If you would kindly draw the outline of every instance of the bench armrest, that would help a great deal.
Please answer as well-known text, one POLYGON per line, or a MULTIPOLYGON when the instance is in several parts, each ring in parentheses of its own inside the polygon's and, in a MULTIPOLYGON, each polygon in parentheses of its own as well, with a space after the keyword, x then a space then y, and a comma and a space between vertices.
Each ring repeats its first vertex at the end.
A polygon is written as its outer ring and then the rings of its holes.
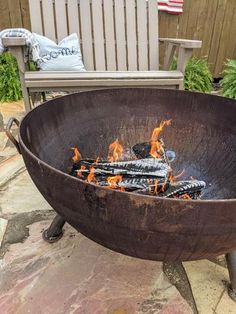
POLYGON ((18 65, 20 73, 20 74, 25 72, 26 68, 24 57, 24 47, 26 44, 26 39, 21 37, 5 37, 3 38, 2 39, 2 43, 4 47, 8 48, 8 51, 16 58, 18 65))
POLYGON ((168 71, 170 67, 177 48, 178 47, 179 48, 179 52, 177 62, 177 70, 181 71, 184 74, 187 62, 191 57, 193 53, 193 49, 202 47, 202 41, 198 40, 179 39, 169 38, 161 38, 158 40, 162 43, 167 43, 167 48, 165 53, 163 69, 168 71))
POLYGON ((170 43, 174 45, 183 47, 184 48, 201 48, 202 46, 202 41, 200 40, 195 40, 183 39, 165 38, 160 38, 159 41, 165 43, 170 43))
POLYGON ((26 39, 21 37, 4 37, 3 39, 2 37, 2 42, 4 47, 14 47, 25 46, 26 44, 26 39))

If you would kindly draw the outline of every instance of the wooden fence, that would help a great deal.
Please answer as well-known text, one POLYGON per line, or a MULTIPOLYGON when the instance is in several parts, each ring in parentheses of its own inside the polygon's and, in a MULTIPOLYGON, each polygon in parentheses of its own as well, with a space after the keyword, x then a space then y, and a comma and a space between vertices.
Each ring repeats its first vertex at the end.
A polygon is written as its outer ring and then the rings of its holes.
MULTIPOLYGON (((227 58, 232 58, 236 59, 236 38, 235 34, 236 28, 236 0, 185 0, 184 5, 184 13, 181 15, 171 15, 160 11, 159 17, 160 29, 159 27, 160 37, 186 38, 189 39, 200 39, 204 42, 202 49, 196 52, 196 56, 203 56, 207 58, 214 77, 220 77, 224 67, 224 63, 227 58)), ((22 27, 30 29, 30 25, 28 0, 0 0, 0 29, 11 27, 22 27)), ((161 48, 161 62, 163 57, 163 48, 161 48)))

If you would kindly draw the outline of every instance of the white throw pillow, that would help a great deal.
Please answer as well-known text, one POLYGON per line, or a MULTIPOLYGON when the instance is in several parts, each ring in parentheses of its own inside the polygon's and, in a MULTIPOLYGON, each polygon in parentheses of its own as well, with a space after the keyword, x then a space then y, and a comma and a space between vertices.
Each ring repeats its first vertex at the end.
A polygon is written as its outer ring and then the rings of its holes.
POLYGON ((70 35, 62 40, 57 44, 53 41, 39 34, 33 33, 35 37, 39 44, 40 48, 39 52, 40 58, 37 62, 40 70, 47 71, 85 71, 84 65, 82 61, 82 58, 79 43, 78 37, 76 33, 70 35))

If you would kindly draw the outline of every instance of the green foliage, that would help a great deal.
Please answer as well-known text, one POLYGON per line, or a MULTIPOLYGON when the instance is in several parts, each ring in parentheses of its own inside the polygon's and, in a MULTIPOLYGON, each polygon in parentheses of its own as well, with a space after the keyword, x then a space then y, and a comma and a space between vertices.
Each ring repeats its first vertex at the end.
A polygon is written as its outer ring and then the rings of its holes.
POLYGON ((20 100, 22 97, 21 86, 20 82, 18 68, 16 59, 9 53, 7 52, 0 55, 0 101, 4 102, 8 102, 20 100))
POLYGON ((222 92, 223 96, 232 98, 236 99, 236 60, 227 60, 226 64, 225 62, 226 68, 224 72, 224 76, 222 80, 221 81, 222 92))
POLYGON ((170 69, 172 71, 173 71, 177 70, 177 58, 175 55, 174 57, 171 64, 170 69))
MULTIPOLYGON (((192 57, 188 62, 186 67, 184 80, 184 84, 185 90, 203 92, 211 92, 212 90, 212 86, 213 78, 211 73, 206 59, 200 58, 192 57)), ((171 65, 171 70, 176 70, 177 68, 177 60, 175 57, 171 65)))
POLYGON ((37 71, 38 70, 36 62, 30 61, 28 65, 29 65, 29 71, 37 71))

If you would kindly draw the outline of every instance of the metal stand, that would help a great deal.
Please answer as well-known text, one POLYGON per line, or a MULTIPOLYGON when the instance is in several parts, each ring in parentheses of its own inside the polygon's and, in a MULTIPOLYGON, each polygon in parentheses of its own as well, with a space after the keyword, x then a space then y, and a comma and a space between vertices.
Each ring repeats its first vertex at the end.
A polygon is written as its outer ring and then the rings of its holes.
POLYGON ((62 229, 66 221, 60 215, 56 215, 56 216, 53 220, 49 228, 43 231, 42 237, 46 242, 53 243, 57 241, 61 238, 63 234, 63 230, 62 229))
POLYGON ((236 301, 236 251, 233 251, 233 252, 226 254, 226 259, 229 273, 230 281, 229 285, 228 286, 228 294, 232 300, 236 301))

